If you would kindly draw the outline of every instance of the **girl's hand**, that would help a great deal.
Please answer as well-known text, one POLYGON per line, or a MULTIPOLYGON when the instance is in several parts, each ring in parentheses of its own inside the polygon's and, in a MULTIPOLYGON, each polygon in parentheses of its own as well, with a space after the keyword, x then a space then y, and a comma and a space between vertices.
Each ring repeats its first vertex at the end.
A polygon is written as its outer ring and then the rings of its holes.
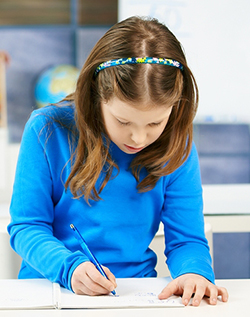
POLYGON ((159 299, 166 299, 172 295, 172 294, 177 295, 182 295, 182 303, 186 306, 189 302, 194 293, 192 304, 194 306, 199 306, 202 299, 205 296, 209 297, 209 303, 212 305, 216 305, 218 296, 222 296, 222 301, 225 302, 228 300, 228 293, 226 289, 222 287, 218 287, 210 282, 205 278, 199 275, 195 274, 185 274, 180 276, 169 283, 163 290, 159 295, 159 299))
POLYGON ((80 295, 90 295, 92 296, 97 295, 108 294, 112 291, 117 287, 115 276, 111 273, 109 269, 105 267, 102 267, 108 277, 106 280, 106 277, 102 276, 100 272, 96 269, 95 265, 90 262, 84 262, 79 265, 74 271, 72 275, 71 282, 71 286, 74 293, 80 295))

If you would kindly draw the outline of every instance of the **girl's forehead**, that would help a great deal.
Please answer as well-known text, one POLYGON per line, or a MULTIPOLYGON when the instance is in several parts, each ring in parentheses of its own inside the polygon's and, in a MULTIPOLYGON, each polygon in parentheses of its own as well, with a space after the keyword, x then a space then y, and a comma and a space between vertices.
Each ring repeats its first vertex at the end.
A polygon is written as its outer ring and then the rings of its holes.
POLYGON ((123 111, 136 111, 147 112, 151 111, 160 112, 165 111, 169 108, 172 108, 172 104, 171 104, 167 102, 164 104, 158 104, 153 101, 146 99, 142 101, 135 101, 135 102, 123 100, 115 96, 114 95, 111 99, 106 102, 105 103, 114 109, 123 111))
POLYGON ((156 121, 164 119, 166 117, 168 117, 173 107, 167 104, 165 105, 156 105, 152 103, 148 102, 144 103, 134 103, 123 101, 116 97, 112 97, 108 102, 104 102, 102 106, 106 107, 109 112, 116 117, 124 119, 132 122, 135 118, 140 118, 149 121, 156 121))

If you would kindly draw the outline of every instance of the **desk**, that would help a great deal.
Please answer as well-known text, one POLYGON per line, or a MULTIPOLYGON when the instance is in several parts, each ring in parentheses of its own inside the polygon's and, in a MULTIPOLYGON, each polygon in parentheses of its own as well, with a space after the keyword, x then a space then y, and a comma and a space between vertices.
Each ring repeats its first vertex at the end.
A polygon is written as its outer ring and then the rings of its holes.
POLYGON ((141 317, 139 316, 147 317, 159 317, 157 316, 180 317, 184 316, 187 317, 225 317, 223 316, 232 317, 238 316, 243 317, 249 317, 250 279, 245 280, 217 280, 216 284, 227 288, 229 293, 229 301, 225 303, 220 302, 215 306, 208 305, 205 299, 204 299, 199 307, 188 306, 183 308, 169 308, 127 309, 83 310, 32 310, 28 311, 23 310, 15 311, 0 311, 0 316, 13 317, 66 317, 64 316, 73 317, 141 317))

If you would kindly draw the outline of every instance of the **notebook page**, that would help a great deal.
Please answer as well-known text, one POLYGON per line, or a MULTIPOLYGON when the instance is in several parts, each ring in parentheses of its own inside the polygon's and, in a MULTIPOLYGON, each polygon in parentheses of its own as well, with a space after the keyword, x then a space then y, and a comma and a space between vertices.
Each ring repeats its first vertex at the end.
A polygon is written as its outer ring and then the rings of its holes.
POLYGON ((159 300, 158 295, 162 290, 171 280, 170 278, 117 278, 117 288, 116 290, 117 296, 112 295, 96 296, 76 295, 65 289, 61 288, 61 308, 120 308, 143 307, 184 307, 180 297, 174 296, 166 300, 159 300))
POLYGON ((41 309, 54 308, 53 301, 53 288, 51 282, 45 279, 6 279, 0 280, 0 309, 41 309))

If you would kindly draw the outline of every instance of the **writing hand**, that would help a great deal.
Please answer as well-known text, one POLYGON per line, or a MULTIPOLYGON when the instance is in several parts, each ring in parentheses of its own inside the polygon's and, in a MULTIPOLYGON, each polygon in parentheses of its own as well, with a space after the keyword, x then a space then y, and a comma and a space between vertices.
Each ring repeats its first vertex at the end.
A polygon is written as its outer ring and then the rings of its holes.
POLYGON ((182 301, 184 305, 188 305, 189 301, 194 293, 192 304, 194 306, 199 306, 202 299, 205 296, 209 297, 209 303, 212 305, 216 305, 218 296, 222 296, 222 301, 225 302, 228 300, 228 293, 226 289, 222 287, 219 287, 213 284, 205 278, 199 275, 195 274, 185 274, 180 276, 169 283, 163 290, 159 295, 159 299, 165 299, 171 296, 172 294, 177 295, 182 295, 182 301))
POLYGON ((73 292, 79 295, 89 295, 93 296, 97 295, 108 294, 116 288, 117 286, 115 277, 110 271, 107 267, 101 266, 107 275, 108 279, 101 275, 101 273, 96 269, 95 265, 87 261, 88 262, 81 263, 74 271, 72 275, 71 281, 71 285, 73 292))

